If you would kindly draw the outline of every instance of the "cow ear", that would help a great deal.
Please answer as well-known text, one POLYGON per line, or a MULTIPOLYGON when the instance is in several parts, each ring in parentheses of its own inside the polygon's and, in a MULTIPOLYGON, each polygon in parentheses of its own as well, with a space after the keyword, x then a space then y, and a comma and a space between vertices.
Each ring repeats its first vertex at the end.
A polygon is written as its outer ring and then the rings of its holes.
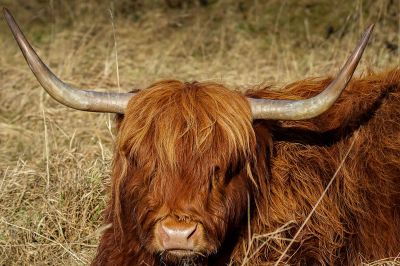
POLYGON ((269 171, 270 167, 268 165, 271 159, 273 150, 273 144, 272 135, 270 131, 272 121, 270 122, 263 120, 258 120, 253 123, 253 127, 256 137, 256 161, 255 165, 252 165, 252 171, 255 175, 254 177, 256 182, 258 186, 258 190, 262 196, 266 196, 268 185, 268 180, 271 175, 269 171))
MULTIPOLYGON (((115 119, 115 129, 116 129, 118 133, 120 129, 120 127, 124 118, 124 114, 118 114, 120 113, 116 114, 115 119)), ((133 89, 129 92, 132 93, 136 94, 141 91, 140 90, 140 89, 133 89)))
POLYGON ((117 132, 119 132, 122 122, 124 118, 124 114, 116 114, 115 119, 115 128, 117 132))
POLYGON ((257 161, 266 162, 264 161, 270 160, 269 159, 272 154, 273 150, 273 143, 271 129, 274 127, 275 123, 274 121, 258 120, 256 120, 253 124, 253 129, 255 133, 256 139, 256 149, 257 161))
POLYGON ((221 177, 221 170, 219 166, 214 166, 210 174, 210 192, 213 189, 218 188, 221 183, 223 179, 223 177, 221 177))

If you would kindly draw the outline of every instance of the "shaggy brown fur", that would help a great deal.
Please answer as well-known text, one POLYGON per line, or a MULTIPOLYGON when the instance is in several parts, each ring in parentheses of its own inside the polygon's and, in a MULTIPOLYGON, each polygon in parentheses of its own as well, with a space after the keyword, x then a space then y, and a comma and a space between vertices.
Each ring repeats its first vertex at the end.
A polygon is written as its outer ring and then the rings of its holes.
MULTIPOLYGON (((353 141, 354 145, 329 190, 285 257, 284 262, 295 265, 329 264, 334 265, 351 264, 398 255, 400 248, 400 69, 377 75, 372 74, 360 79, 354 79, 331 109, 319 117, 304 121, 252 121, 249 106, 244 96, 213 83, 182 83, 178 81, 162 81, 141 92, 129 104, 125 117, 119 117, 119 131, 113 169, 112 197, 106 212, 106 222, 113 225, 104 233, 93 265, 177 265, 186 264, 223 265, 231 261, 234 265, 242 263, 248 248, 248 213, 252 233, 258 235, 272 232, 291 221, 291 228, 283 232, 263 246, 261 241, 253 242, 251 251, 257 251, 248 262, 252 265, 263 265, 275 262, 312 209, 336 170, 353 141), (163 255, 154 242, 154 225, 169 215, 173 215, 198 222, 204 227, 205 234, 196 251, 203 255, 182 261, 163 255)), ((250 97, 285 99, 308 98, 322 90, 332 80, 328 78, 303 80, 290 85, 281 92, 274 92, 266 88, 249 91, 246 95, 250 97)))

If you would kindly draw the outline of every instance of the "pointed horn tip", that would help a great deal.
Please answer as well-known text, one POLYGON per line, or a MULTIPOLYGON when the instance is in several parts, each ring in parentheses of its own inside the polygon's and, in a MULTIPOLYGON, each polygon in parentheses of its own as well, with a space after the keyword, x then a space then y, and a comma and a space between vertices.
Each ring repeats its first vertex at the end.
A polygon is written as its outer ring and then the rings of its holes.
POLYGON ((375 23, 374 23, 370 24, 371 25, 367 28, 373 30, 375 26, 375 23))
POLYGON ((11 22, 15 20, 14 19, 9 9, 5 7, 3 7, 3 14, 6 20, 8 25, 10 25, 11 22))
POLYGON ((10 16, 11 14, 11 12, 5 7, 3 7, 3 12, 5 16, 10 16))
POLYGON ((372 32, 375 26, 375 23, 372 23, 367 29, 368 32, 372 32))
POLYGON ((373 32, 375 25, 375 23, 373 23, 369 25, 366 30, 364 34, 369 36, 373 32))
POLYGON ((365 47, 370 40, 372 33, 374 29, 375 25, 373 22, 372 24, 368 26, 368 27, 363 34, 361 40, 362 43, 364 43, 364 49, 365 47))

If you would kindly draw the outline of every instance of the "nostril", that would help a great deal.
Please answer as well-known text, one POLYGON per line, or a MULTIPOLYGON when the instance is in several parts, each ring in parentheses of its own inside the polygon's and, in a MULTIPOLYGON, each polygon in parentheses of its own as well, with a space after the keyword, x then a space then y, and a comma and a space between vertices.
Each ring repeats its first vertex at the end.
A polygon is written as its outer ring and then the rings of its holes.
POLYGON ((191 236, 193 236, 196 231, 197 227, 197 223, 195 224, 194 224, 190 230, 191 230, 187 237, 188 240, 191 236))

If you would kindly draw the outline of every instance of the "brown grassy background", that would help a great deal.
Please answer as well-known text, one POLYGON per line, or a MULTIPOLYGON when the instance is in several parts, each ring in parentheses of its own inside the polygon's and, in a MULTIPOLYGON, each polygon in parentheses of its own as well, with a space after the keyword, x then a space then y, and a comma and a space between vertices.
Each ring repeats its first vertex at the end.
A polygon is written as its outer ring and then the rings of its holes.
MULTIPOLYGON (((175 78, 185 80, 214 80, 239 89, 262 83, 270 83, 280 85, 306 77, 335 74, 357 42, 362 31, 371 23, 376 23, 374 36, 357 71, 358 75, 369 70, 380 71, 400 65, 399 49, 400 43, 400 2, 396 0, 316 1, 311 0, 283 1, 274 0, 256 1, 213 0, 205 7, 194 1, 185 1, 180 8, 170 8, 162 0, 85 1, 40 0, 32 1, 0 0, 0 6, 6 6, 11 10, 27 36, 53 71, 65 80, 76 85, 97 90, 127 91, 137 87, 141 88, 163 78, 175 78)), ((62 106, 50 98, 39 86, 23 59, 4 21, 0 21, 0 265, 81 265, 90 262, 95 252, 101 227, 101 213, 107 200, 114 135, 112 127, 113 115, 78 112, 62 106)), ((400 265, 398 258, 389 262, 378 262, 374 264, 400 265)))

